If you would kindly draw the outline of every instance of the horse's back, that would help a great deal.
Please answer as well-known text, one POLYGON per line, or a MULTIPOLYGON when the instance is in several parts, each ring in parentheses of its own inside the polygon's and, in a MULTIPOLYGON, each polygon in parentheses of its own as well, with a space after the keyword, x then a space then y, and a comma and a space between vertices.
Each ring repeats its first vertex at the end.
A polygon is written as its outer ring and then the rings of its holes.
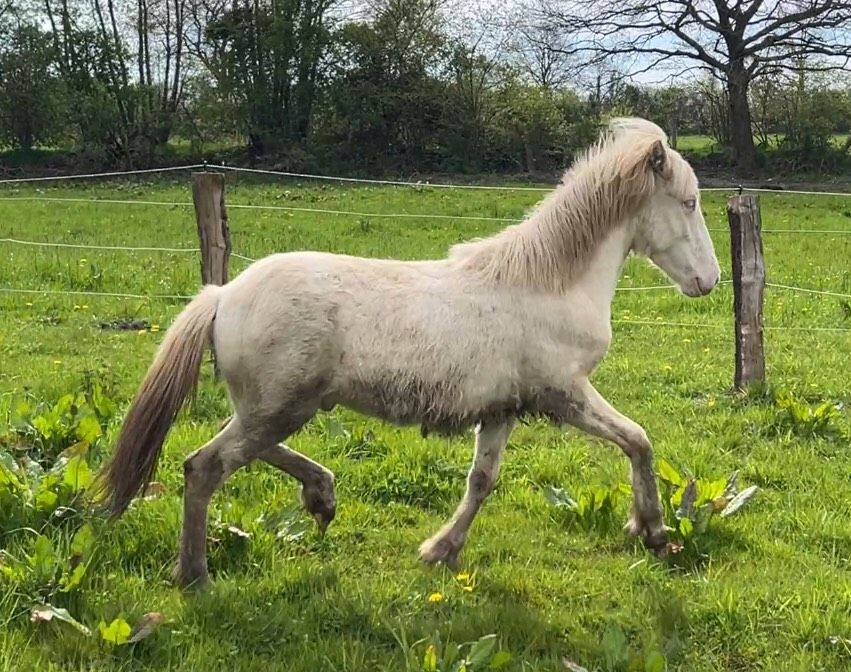
POLYGON ((299 387, 299 394, 313 393, 319 395, 340 376, 340 368, 353 342, 381 341, 382 321, 402 316, 403 307, 410 304, 416 295, 422 296, 428 284, 437 282, 440 275, 430 262, 402 262, 307 251, 272 255, 256 262, 222 289, 214 329, 214 344, 220 369, 233 390, 241 390, 256 401, 271 395, 285 396, 290 386, 299 387))

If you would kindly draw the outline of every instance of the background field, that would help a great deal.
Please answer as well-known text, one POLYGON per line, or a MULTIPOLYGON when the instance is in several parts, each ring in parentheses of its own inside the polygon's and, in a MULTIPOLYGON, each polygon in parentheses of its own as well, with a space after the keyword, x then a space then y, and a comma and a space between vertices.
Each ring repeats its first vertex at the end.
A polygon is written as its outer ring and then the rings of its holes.
MULTIPOLYGON (((573 493, 627 482, 627 463, 614 447, 542 425, 521 426, 512 437, 499 484, 479 516, 461 560, 468 579, 418 564, 416 547, 450 515, 462 493, 472 440, 421 439, 417 430, 396 428, 341 410, 322 415, 289 443, 336 472, 339 514, 324 540, 310 533, 279 538, 260 519, 293 506, 295 483, 262 464, 236 474, 214 500, 211 517, 213 587, 205 594, 185 599, 168 580, 180 526, 181 459, 213 435, 229 411, 224 391, 211 379, 208 365, 198 402, 172 430, 158 476, 166 492, 136 505, 111 528, 97 524, 97 550, 79 591, 49 595, 95 632, 87 638, 65 624, 29 622, 30 607, 47 590, 4 577, 0 594, 0 669, 361 670, 419 670, 429 642, 439 650, 493 633, 511 657, 504 670, 558 670, 563 656, 594 670, 643 670, 661 652, 669 669, 693 672, 759 670, 844 670, 851 664, 851 475, 847 410, 824 429, 803 427, 774 401, 777 392, 791 392, 807 404, 851 402, 849 331, 798 331, 798 327, 851 327, 849 300, 768 289, 766 303, 768 375, 773 390, 746 396, 732 394, 732 288, 724 284, 708 297, 693 301, 672 290, 618 292, 614 306, 614 342, 594 381, 611 402, 646 428, 660 457, 703 478, 722 479, 738 468, 741 483, 762 488, 740 517, 714 520, 691 553, 659 563, 620 532, 629 500, 617 499, 611 519, 602 514, 583 527, 547 501, 542 492, 551 484, 573 493), (168 621, 140 645, 112 647, 99 636, 97 625, 121 616, 132 624, 153 610, 168 621), (230 524, 252 535, 247 540, 227 529, 230 524)), ((0 420, 11 426, 19 399, 53 400, 80 387, 87 372, 102 381, 122 412, 182 301, 0 293, 0 420), (152 328, 122 332, 100 329, 101 321, 147 319, 152 328)), ((5 190, 0 196, 37 200, 0 200, 0 238, 114 246, 196 247, 192 207, 48 202, 43 197, 101 198, 189 203, 188 176, 156 181, 5 190)), ((230 209, 234 252, 254 258, 275 251, 314 249, 405 259, 442 256, 449 244, 499 229, 504 223, 230 209)), ((191 296, 199 287, 197 254, 42 248, 3 243, 0 287, 191 296)), ((227 202, 381 213, 418 213, 517 218, 541 195, 532 193, 262 183, 229 178, 227 202)), ((851 294, 851 234, 765 233, 770 281, 851 294)), ((851 198, 770 194, 762 196, 764 229, 819 229, 851 231, 851 198)), ((729 280, 729 243, 724 212, 726 194, 708 193, 702 203, 725 276, 729 280)), ((3 524, 5 558, 32 555, 33 531, 3 524)), ((628 261, 621 287, 667 284, 667 280, 642 261, 628 261)), ((43 529, 59 548, 71 534, 68 527, 50 521, 43 529)), ((119 413, 92 462, 109 450, 119 413)), ((248 263, 234 258, 233 275, 248 263)))
MULTIPOLYGON (((713 138, 707 135, 688 134, 678 136, 678 150, 685 152, 702 153, 718 146, 713 138)), ((833 144, 840 147, 848 138, 848 134, 842 134, 836 133, 831 136, 833 144)), ((780 133, 774 133, 769 135, 774 146, 778 143, 786 136, 780 133)), ((755 141, 760 141, 756 137, 755 141)))

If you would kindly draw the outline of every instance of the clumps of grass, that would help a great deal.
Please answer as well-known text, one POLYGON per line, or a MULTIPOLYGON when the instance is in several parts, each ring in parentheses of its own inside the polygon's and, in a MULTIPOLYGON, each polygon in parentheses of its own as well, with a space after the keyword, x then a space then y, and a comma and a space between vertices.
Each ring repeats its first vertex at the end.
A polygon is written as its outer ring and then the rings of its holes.
POLYGON ((511 654, 507 651, 498 648, 497 635, 493 633, 483 636, 476 640, 457 644, 450 641, 442 643, 439 633, 435 633, 430 639, 416 643, 424 645, 421 661, 421 669, 425 672, 477 672, 483 670, 496 670, 501 669, 511 661, 511 654))
POLYGON ((617 484, 610 487, 596 487, 583 489, 571 494, 559 487, 547 486, 543 492, 545 498, 560 514, 562 521, 569 525, 574 525, 585 531, 595 531, 603 533, 611 532, 623 526, 623 516, 621 503, 631 497, 631 489, 625 484, 617 484))
POLYGON ((104 285, 104 269, 96 263, 81 259, 77 266, 69 265, 61 275, 67 286, 72 289, 87 291, 98 291, 103 289, 104 285))
POLYGON ((848 435, 848 429, 842 426, 842 405, 831 401, 823 401, 817 404, 813 405, 791 392, 778 392, 775 396, 775 404, 780 411, 771 428, 779 434, 792 435, 803 438, 820 438, 835 439, 842 438, 848 435))
POLYGON ((82 584, 91 563, 95 546, 96 535, 91 525, 87 523, 79 527, 69 540, 61 538, 56 542, 45 534, 38 534, 33 537, 26 550, 18 557, 3 550, 0 572, 4 579, 17 585, 18 592, 25 594, 34 604, 48 604, 58 599, 64 600, 67 595, 79 589, 82 584))
MULTIPOLYGON (((598 655, 604 662, 604 667, 595 669, 601 669, 607 672, 617 672, 639 670, 646 672, 665 672, 668 668, 668 661, 663 651, 653 644, 646 646, 639 650, 631 645, 626 633, 621 625, 617 621, 611 620, 608 624, 599 645, 598 655)), ((562 659, 563 668, 571 672, 589 672, 588 668, 566 657, 562 659)))
MULTIPOLYGON (((95 479, 90 463, 93 450, 99 445, 117 408, 110 394, 108 372, 101 371, 99 375, 90 371, 84 374, 80 389, 53 400, 22 399, 17 405, 10 432, 0 438, 0 523, 5 549, 0 551, 0 580, 11 586, 18 600, 28 604, 29 621, 41 627, 72 628, 85 637, 92 637, 92 629, 72 615, 79 601, 75 599, 91 572, 96 553, 98 519, 87 514, 82 503, 85 492, 95 479)), ((97 625, 101 640, 110 646, 137 642, 149 635, 162 619, 160 614, 150 613, 133 630, 120 616, 108 624, 102 621, 97 625)))
POLYGON ((398 504, 414 506, 423 509, 439 508, 448 501, 459 497, 467 472, 466 468, 446 461, 432 453, 400 453, 391 449, 391 444, 377 435, 362 422, 347 422, 331 414, 318 417, 311 428, 323 439, 322 454, 335 460, 344 459, 352 462, 339 472, 339 486, 347 498, 358 498, 371 503, 383 505, 398 504))
POLYGON ((64 608, 52 605, 58 600, 68 602, 68 596, 79 588, 89 568, 94 548, 95 534, 80 505, 84 493, 94 480, 90 459, 93 450, 99 445, 116 410, 116 405, 109 394, 110 380, 88 371, 77 390, 52 400, 22 399, 17 403, 9 432, 0 438, 0 530, 4 535, 4 550, 0 559, 0 576, 33 604, 32 620, 65 622, 85 630, 64 608))
POLYGON ((790 390, 778 389, 768 384, 756 384, 747 388, 738 398, 740 403, 760 405, 775 410, 775 418, 761 428, 763 434, 787 436, 808 439, 820 438, 831 439, 847 439, 851 434, 847 425, 843 421, 843 404, 837 401, 809 398, 790 390))
POLYGON ((73 617, 67 609, 73 605, 73 596, 80 588, 89 572, 94 554, 96 537, 92 524, 78 507, 84 492, 94 478, 87 460, 88 445, 83 441, 79 441, 59 455, 47 469, 26 454, 17 459, 7 451, 0 450, 0 525, 7 550, 0 551, 0 577, 13 587, 18 598, 31 604, 31 620, 65 622, 86 635, 90 634, 89 629, 73 617))
MULTIPOLYGON (((703 479, 681 473, 666 459, 658 459, 657 464, 664 518, 674 550, 698 550, 698 540, 708 529, 711 519, 717 515, 722 518, 736 515, 755 495, 759 488, 755 484, 739 492, 737 471, 726 478, 703 479)), ((560 487, 548 486, 543 491, 544 497, 559 512, 566 523, 584 530, 608 533, 621 529, 632 494, 630 485, 623 483, 607 487, 586 488, 573 494, 560 487)))
POLYGON ((410 462, 399 459, 388 459, 353 469, 347 474, 345 482, 341 479, 341 484, 348 492, 347 496, 359 498, 365 501, 377 504, 386 505, 393 503, 413 506, 423 509, 433 509, 441 507, 448 502, 459 497, 466 473, 464 469, 440 459, 429 458, 410 462))
POLYGON ((324 452, 331 456, 358 461, 368 459, 382 459, 388 457, 389 449, 386 443, 377 437, 373 431, 361 424, 346 424, 331 415, 318 423, 325 439, 324 452))
POLYGON ((661 486, 661 496, 666 524, 673 542, 688 550, 698 550, 700 536, 707 532, 711 519, 717 515, 724 518, 738 514, 747 503, 755 496, 759 489, 757 485, 752 485, 739 492, 738 485, 738 471, 734 471, 729 477, 717 479, 702 479, 682 474, 669 462, 663 458, 658 460, 657 470, 661 486))
POLYGON ((79 443, 63 452, 49 468, 44 468, 40 463, 25 455, 17 460, 10 452, 0 449, 0 531, 40 528, 52 522, 59 523, 79 517, 76 508, 85 490, 92 483, 93 475, 87 459, 87 448, 85 444, 79 443))
POLYGON ((84 493, 93 481, 92 456, 100 445, 116 410, 116 405, 109 393, 109 379, 102 380, 93 373, 86 373, 78 390, 51 400, 22 399, 16 404, 10 428, 0 439, 0 531, 36 530, 40 535, 49 526, 67 528, 80 524, 83 516, 77 511, 84 493))
POLYGON ((79 389, 74 392, 64 394, 55 400, 36 400, 30 397, 21 398, 14 408, 11 431, 7 436, 0 438, 0 446, 13 453, 22 454, 43 466, 48 466, 66 450, 76 447, 78 453, 84 453, 97 446, 116 412, 116 404, 109 393, 109 387, 87 372, 79 389))

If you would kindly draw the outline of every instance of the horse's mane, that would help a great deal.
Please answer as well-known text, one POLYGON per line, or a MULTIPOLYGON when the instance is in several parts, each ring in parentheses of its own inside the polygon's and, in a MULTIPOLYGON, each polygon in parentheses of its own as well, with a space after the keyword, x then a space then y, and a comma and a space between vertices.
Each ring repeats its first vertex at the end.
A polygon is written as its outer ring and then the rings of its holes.
POLYGON ((667 147, 667 136, 657 124, 638 118, 619 118, 611 121, 595 143, 579 154, 554 191, 547 196, 523 222, 513 225, 490 237, 453 246, 448 258, 460 267, 486 281, 560 292, 584 270, 596 247, 613 229, 634 215, 656 188, 655 176, 650 167, 650 153, 655 142, 661 141, 666 150, 665 178, 672 180, 674 188, 685 190, 694 175, 684 160, 667 147))

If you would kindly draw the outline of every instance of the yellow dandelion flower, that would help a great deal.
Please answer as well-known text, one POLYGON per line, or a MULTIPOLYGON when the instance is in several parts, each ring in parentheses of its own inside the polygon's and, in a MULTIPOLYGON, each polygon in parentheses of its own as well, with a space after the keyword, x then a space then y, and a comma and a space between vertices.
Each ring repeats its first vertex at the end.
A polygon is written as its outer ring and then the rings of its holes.
POLYGON ((692 342, 690 338, 684 338, 682 342, 687 344, 692 342))
POLYGON ((461 588, 466 592, 472 592, 473 590, 473 586, 469 585, 466 585, 461 588))
POLYGON ((32 307, 33 305, 33 303, 31 302, 26 302, 26 304, 24 304, 28 307, 32 307))
POLYGON ((142 329, 137 332, 140 336, 147 334, 146 333, 148 332, 144 329, 142 329))
POLYGON ((667 372, 672 371, 673 367, 671 365, 667 364, 662 367, 662 370, 667 372))
POLYGON ((705 347, 703 350, 704 353, 708 353, 710 352, 710 348, 709 347, 705 347))
POLYGON ((80 310, 80 306, 78 305, 74 305, 73 308, 75 310, 80 310))
POLYGON ((86 304, 84 304, 80 307, 84 310, 86 310, 90 307, 86 304))
POLYGON ((62 363, 62 361, 60 360, 54 360, 53 363, 55 365, 61 365, 62 363))
POLYGON ((457 574, 455 578, 459 581, 468 582, 471 578, 469 573, 463 572, 458 574, 457 574))
POLYGON ((159 332, 160 330, 160 326, 157 324, 152 324, 150 328, 150 331, 153 332, 159 332))
POLYGON ((431 603, 438 603, 444 600, 442 593, 437 592, 432 592, 428 597, 428 601, 431 603))

